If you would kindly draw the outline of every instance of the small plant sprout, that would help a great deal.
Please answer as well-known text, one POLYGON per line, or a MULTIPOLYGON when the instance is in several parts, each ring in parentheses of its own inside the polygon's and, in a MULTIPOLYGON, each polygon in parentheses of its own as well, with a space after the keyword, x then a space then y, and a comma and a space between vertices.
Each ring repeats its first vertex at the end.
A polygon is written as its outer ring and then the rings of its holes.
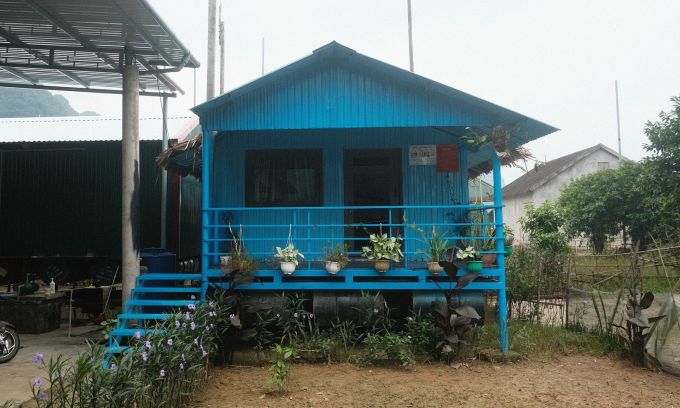
POLYGON ((276 344, 272 350, 275 354, 275 356, 270 369, 272 372, 272 376, 264 386, 265 392, 269 393, 275 390, 282 393, 284 390, 293 368, 292 362, 297 355, 297 353, 295 349, 276 344))

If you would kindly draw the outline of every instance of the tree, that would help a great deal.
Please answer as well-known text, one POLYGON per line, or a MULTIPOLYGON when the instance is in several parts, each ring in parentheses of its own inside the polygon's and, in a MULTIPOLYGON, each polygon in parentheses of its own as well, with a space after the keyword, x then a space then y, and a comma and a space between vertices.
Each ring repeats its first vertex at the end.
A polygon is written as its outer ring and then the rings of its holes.
POLYGON ((520 219, 520 224, 523 231, 528 234, 529 238, 530 244, 548 256, 563 254, 568 251, 568 241, 567 237, 562 230, 564 223, 564 215, 558 204, 552 201, 546 201, 538 207, 534 207, 533 203, 527 203, 525 206, 526 215, 520 219))
POLYGON ((621 229, 622 212, 621 199, 621 194, 625 187, 621 185, 622 180, 618 171, 614 169, 607 169, 583 176, 572 182, 562 191, 559 201, 564 210, 565 230, 570 237, 582 235, 588 238, 591 245, 596 253, 602 252, 609 235, 616 235, 621 229))
POLYGON ((653 192, 658 199, 660 206, 660 214, 663 223, 662 230, 657 232, 663 236, 677 238, 680 230, 680 97, 674 97, 670 99, 674 106, 670 112, 661 112, 656 122, 647 121, 644 131, 650 142, 643 147, 652 155, 644 160, 645 165, 648 166, 649 183, 653 184, 653 192))

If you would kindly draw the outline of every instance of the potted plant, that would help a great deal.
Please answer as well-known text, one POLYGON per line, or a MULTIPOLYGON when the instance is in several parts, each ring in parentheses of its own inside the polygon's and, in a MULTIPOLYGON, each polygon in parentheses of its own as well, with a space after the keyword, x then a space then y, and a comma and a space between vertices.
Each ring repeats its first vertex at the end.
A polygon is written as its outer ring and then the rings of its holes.
POLYGON ((467 262, 466 269, 471 273, 477 273, 481 272, 483 265, 479 252, 475 250, 472 246, 468 246, 464 249, 458 248, 456 252, 456 259, 467 262))
POLYGON ((383 273, 390 269, 390 261, 399 262, 403 256, 401 249, 401 237, 390 237, 386 234, 369 234, 369 246, 362 247, 362 256, 375 261, 374 266, 377 271, 383 273))
POLYGON ((282 272, 286 275, 290 275, 294 273, 298 264, 298 257, 304 259, 304 255, 297 249, 295 248, 293 243, 289 241, 286 247, 282 248, 277 246, 275 251, 274 257, 278 259, 280 263, 280 268, 282 272))
POLYGON ((445 260, 446 254, 451 247, 449 244, 448 240, 444 239, 444 235, 440 234, 437 228, 433 225, 432 230, 432 234, 430 238, 426 237, 422 229, 414 227, 421 235, 421 242, 427 245, 427 250, 419 250, 416 252, 424 254, 429 257, 428 265, 428 271, 434 275, 438 275, 444 270, 439 264, 439 262, 445 260))
POLYGON ((235 234, 230 224, 229 226, 229 230, 232 237, 232 250, 230 256, 224 256, 220 257, 220 262, 222 271, 226 275, 237 271, 245 274, 253 272, 257 270, 257 263, 247 254, 243 240, 243 230, 242 226, 239 226, 239 235, 235 234))
POLYGON ((509 226, 505 225, 504 226, 505 245, 504 248, 506 257, 511 255, 513 251, 514 235, 513 231, 509 226))
POLYGON ((347 265, 349 258, 346 252, 345 248, 340 245, 336 245, 335 247, 326 251, 325 261, 326 263, 325 267, 327 272, 332 275, 337 274, 341 269, 347 265))

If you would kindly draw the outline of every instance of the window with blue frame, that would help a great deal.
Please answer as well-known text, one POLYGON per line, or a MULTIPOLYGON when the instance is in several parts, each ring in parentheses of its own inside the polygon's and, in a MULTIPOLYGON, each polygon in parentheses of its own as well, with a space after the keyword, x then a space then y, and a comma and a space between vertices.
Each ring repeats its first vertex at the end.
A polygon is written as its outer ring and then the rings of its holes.
POLYGON ((245 202, 246 206, 253 207, 317 206, 322 206, 323 190, 323 149, 318 149, 279 149, 275 150, 246 150, 245 202))

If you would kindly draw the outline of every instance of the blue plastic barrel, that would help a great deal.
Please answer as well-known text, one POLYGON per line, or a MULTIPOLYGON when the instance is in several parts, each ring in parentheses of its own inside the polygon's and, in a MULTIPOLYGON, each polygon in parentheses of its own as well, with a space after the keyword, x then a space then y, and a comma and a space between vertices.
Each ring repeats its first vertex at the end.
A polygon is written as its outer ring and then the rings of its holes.
MULTIPOLYGON (((176 273, 176 255, 163 248, 148 248, 140 250, 140 260, 141 272, 149 274, 158 273, 176 273)), ((145 293, 139 298, 146 300, 169 300, 173 299, 174 293, 145 293)), ((160 280, 156 281, 150 280, 145 282, 145 287, 163 287, 169 285, 174 285, 174 281, 160 280)), ((162 313, 166 311, 166 308, 157 306, 147 306, 142 308, 144 313, 162 313)))

